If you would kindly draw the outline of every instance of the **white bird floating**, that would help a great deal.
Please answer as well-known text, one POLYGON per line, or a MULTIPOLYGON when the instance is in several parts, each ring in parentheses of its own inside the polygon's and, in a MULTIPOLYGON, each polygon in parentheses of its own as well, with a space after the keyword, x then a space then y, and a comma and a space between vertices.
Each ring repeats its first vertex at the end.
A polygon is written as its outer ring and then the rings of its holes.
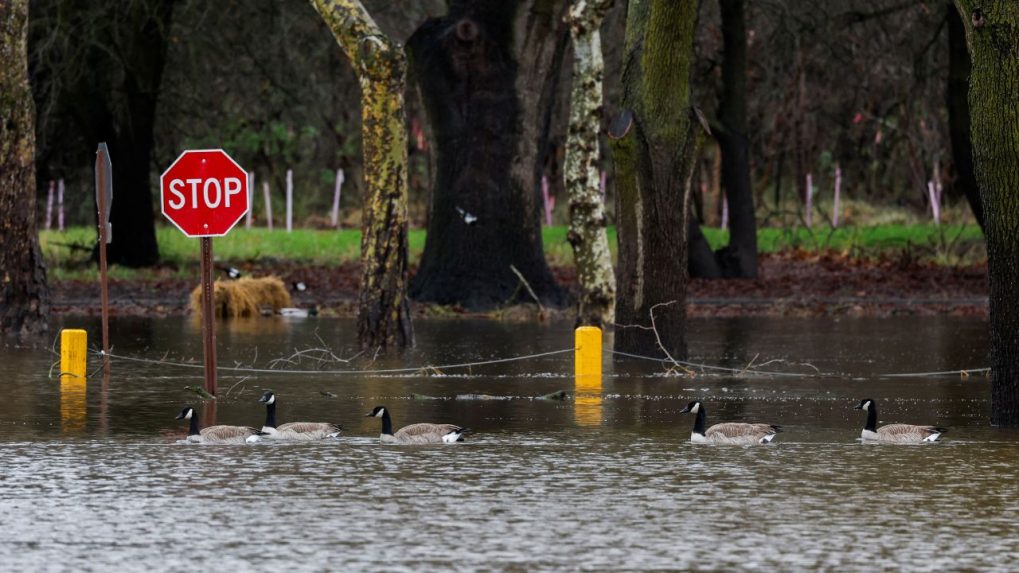
POLYGON ((476 216, 470 213, 459 207, 456 207, 457 212, 459 213, 464 222, 468 225, 473 225, 478 219, 476 216))

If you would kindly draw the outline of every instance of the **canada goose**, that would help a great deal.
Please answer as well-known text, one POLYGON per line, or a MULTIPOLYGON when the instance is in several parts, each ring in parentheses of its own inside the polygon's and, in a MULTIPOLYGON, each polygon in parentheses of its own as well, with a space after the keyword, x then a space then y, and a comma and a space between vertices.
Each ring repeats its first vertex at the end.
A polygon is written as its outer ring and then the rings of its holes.
POLYGON ((781 429, 778 425, 759 423, 726 423, 716 424, 705 430, 706 422, 706 410, 700 401, 692 401, 680 413, 695 413, 696 417, 694 426, 691 436, 691 442, 696 443, 730 444, 737 445, 748 445, 770 443, 781 429))
POLYGON ((915 443, 934 442, 938 440, 941 434, 946 433, 947 429, 941 427, 903 424, 889 424, 877 429, 877 408, 873 399, 863 399, 854 409, 867 411, 867 420, 861 435, 862 440, 889 443, 915 443))
POLYGON ((337 424, 327 423, 301 422, 294 422, 276 426, 276 397, 272 391, 266 391, 257 401, 266 404, 266 420, 261 430, 269 439, 290 440, 316 440, 339 436, 342 426, 337 424))
POLYGON ((467 429, 451 424, 443 424, 421 423, 409 425, 400 429, 394 434, 392 430, 392 424, 389 412, 384 406, 378 406, 365 416, 382 418, 382 431, 380 438, 382 443, 422 444, 435 443, 454 443, 463 440, 463 435, 467 429))
POLYGON ((219 425, 212 426, 199 430, 198 417, 193 407, 187 406, 176 416, 177 420, 185 419, 190 421, 189 433, 186 442, 197 443, 237 444, 258 442, 260 438, 260 432, 254 428, 241 426, 219 425))

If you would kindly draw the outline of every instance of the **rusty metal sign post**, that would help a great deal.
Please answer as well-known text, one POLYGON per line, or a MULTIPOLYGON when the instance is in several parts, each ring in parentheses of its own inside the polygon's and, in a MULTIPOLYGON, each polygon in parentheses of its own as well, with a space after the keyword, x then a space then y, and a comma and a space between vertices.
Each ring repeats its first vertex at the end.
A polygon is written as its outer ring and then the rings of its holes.
POLYGON ((109 345, 109 306, 106 245, 112 242, 112 228, 109 221, 112 202, 112 165, 107 145, 104 141, 98 145, 95 167, 96 187, 96 196, 98 211, 99 243, 98 247, 99 253, 101 297, 102 349, 103 357, 104 378, 108 378, 110 374, 109 345))
POLYGON ((201 279, 205 390, 215 397, 217 389, 215 317, 212 237, 224 236, 244 217, 250 206, 248 173, 222 150, 188 150, 181 154, 177 159, 162 175, 160 180, 162 213, 187 236, 201 239, 201 279))

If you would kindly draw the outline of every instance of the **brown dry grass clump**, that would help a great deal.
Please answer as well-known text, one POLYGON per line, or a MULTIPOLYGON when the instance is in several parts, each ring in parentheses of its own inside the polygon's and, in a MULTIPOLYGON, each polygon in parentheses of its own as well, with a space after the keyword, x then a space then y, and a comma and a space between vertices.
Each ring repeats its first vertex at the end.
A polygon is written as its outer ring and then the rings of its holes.
MULTIPOLYGON (((237 280, 215 280, 213 291, 214 316, 219 317, 242 317, 257 316, 263 308, 270 308, 273 312, 292 305, 291 298, 282 280, 274 276, 255 278, 244 277, 237 280)), ((200 316, 202 311, 201 287, 200 285, 192 291, 190 302, 192 312, 200 316)))

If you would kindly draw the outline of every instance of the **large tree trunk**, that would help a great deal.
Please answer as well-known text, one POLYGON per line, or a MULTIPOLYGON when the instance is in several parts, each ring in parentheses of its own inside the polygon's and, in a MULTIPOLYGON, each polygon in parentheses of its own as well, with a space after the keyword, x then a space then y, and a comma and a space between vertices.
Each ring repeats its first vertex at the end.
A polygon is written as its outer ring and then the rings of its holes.
POLYGON ((359 0, 312 0, 352 64, 359 78, 362 96, 362 138, 366 190, 363 208, 362 233, 362 282, 359 302, 358 325, 359 340, 363 348, 414 345, 409 305, 406 297, 408 238, 407 142, 404 99, 407 65, 403 48, 383 34, 359 0))
POLYGON ((1016 287, 1019 283, 1019 176, 1019 75, 1019 3, 1012 0, 955 0, 965 27, 972 64, 969 97, 972 128, 973 157, 977 182, 985 211, 985 232, 988 256, 991 341, 992 423, 1001 426, 1019 426, 1019 299, 1016 295, 1016 287))
POLYGON ((550 115, 567 35, 560 24, 566 6, 564 0, 453 0, 445 17, 428 19, 411 37, 407 47, 436 141, 436 174, 425 249, 410 291, 415 299, 484 310, 529 298, 512 268, 518 269, 543 304, 560 305, 564 298, 544 259, 540 224, 540 182, 543 154, 547 152, 550 115))
POLYGON ((614 322, 615 282, 606 230, 607 223, 604 201, 600 187, 600 178, 598 162, 603 100, 602 89, 604 68, 599 30, 601 23, 613 0, 583 0, 572 5, 567 16, 574 48, 574 69, 565 164, 566 187, 570 197, 570 228, 568 238, 573 250, 581 290, 578 306, 577 325, 608 326, 614 322))
POLYGON ((966 198, 979 225, 984 229, 984 215, 978 187, 973 169, 972 146, 970 138, 970 118, 968 96, 968 87, 971 65, 966 43, 965 28, 956 7, 949 1, 947 5, 949 56, 949 68, 946 93, 950 137, 955 177, 951 187, 966 198))
POLYGON ((746 72, 747 62, 747 44, 744 7, 744 0, 720 0, 724 48, 722 66, 722 88, 719 105, 718 120, 720 124, 714 131, 721 153, 722 164, 721 171, 728 206, 730 236, 728 245, 716 253, 723 277, 731 278, 755 278, 757 274, 757 240, 754 201, 750 172, 750 144, 748 136, 746 72))
POLYGON ((27 50, 28 0, 7 0, 0 3, 0 270, 3 274, 2 285, 3 298, 0 307, 0 333, 25 337, 47 331, 48 297, 45 267, 38 243, 36 223, 35 135, 34 106, 28 80, 27 50))
POLYGON ((690 83, 697 4, 695 0, 631 0, 628 8, 623 77, 623 110, 610 128, 616 172, 619 253, 617 266, 616 349, 646 354, 666 354, 678 359, 686 355, 687 225, 691 179, 701 131, 691 104, 690 83))
POLYGON ((166 57, 174 0, 146 0, 112 4, 109 12, 94 21, 75 22, 84 27, 99 27, 91 32, 92 38, 85 60, 85 69, 80 72, 74 85, 62 94, 62 101, 79 125, 86 139, 87 154, 92 155, 98 142, 108 142, 113 169, 114 199, 111 206, 112 241, 108 248, 107 256, 110 263, 133 267, 145 267, 158 263, 159 255, 155 232, 152 169, 153 132, 157 103, 166 57))

